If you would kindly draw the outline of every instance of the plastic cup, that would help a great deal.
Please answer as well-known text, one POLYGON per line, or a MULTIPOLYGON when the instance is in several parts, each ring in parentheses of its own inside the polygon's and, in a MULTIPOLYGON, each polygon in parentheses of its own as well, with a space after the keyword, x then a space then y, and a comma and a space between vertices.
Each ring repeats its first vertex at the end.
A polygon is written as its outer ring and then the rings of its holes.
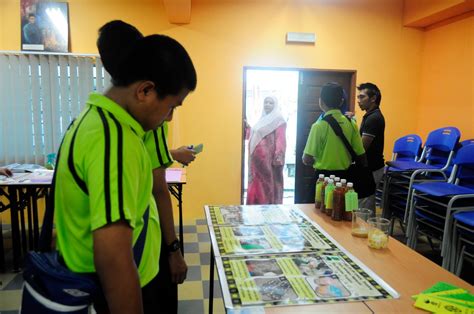
POLYGON ((389 234, 390 220, 383 218, 377 217, 369 218, 368 222, 369 226, 368 241, 368 247, 376 249, 383 249, 387 247, 389 238, 389 234))
POLYGON ((366 238, 368 235, 369 229, 368 220, 371 216, 372 215, 372 211, 368 209, 364 208, 360 208, 355 210, 352 212, 352 225, 351 234, 356 237, 366 238))

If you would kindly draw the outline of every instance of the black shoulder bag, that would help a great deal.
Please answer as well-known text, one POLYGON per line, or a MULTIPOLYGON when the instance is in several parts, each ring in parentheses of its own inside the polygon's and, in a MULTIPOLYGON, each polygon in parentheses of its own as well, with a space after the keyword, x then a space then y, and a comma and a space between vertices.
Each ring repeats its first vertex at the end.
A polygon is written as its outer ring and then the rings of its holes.
POLYGON ((330 115, 323 118, 331 127, 335 133, 341 140, 350 154, 352 158, 352 162, 350 166, 347 171, 348 173, 348 182, 353 182, 355 191, 358 193, 358 197, 359 199, 374 195, 376 187, 372 172, 367 166, 361 158, 361 156, 357 156, 354 150, 344 135, 342 130, 338 122, 330 115))

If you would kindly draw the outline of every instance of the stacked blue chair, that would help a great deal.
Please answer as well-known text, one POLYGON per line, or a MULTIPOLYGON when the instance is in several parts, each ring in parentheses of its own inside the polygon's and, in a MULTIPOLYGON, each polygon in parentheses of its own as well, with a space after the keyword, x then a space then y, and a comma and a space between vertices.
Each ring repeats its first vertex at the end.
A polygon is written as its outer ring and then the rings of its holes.
MULTIPOLYGON (((391 161, 414 161, 418 160, 420 154, 422 143, 420 136, 414 134, 410 134, 399 138, 395 141, 392 153, 391 161)), ((386 180, 386 175, 387 171, 396 171, 396 169, 391 169, 387 166, 385 167, 384 176, 380 185, 377 189, 376 193, 377 201, 383 204, 383 193, 386 180)), ((394 219, 398 216, 394 215, 392 217, 391 232, 392 234, 393 232, 394 219)))
POLYGON ((463 147, 465 146, 474 144, 474 139, 466 139, 468 140, 464 140, 460 142, 460 146, 463 147))
MULTIPOLYGON (((411 191, 414 183, 421 182, 428 180, 439 180, 446 181, 447 177, 444 172, 450 167, 460 137, 460 133, 458 129, 454 127, 445 127, 430 132, 427 139, 420 158, 416 161, 408 160, 393 161, 387 162, 388 166, 384 182, 383 201, 383 216, 387 218, 392 218, 392 225, 395 216, 407 223, 408 218, 408 211, 411 199, 411 191)), ((411 231, 410 226, 407 227, 407 237, 411 231)))
POLYGON ((454 221, 453 235, 452 242, 453 254, 451 254, 452 258, 452 262, 450 266, 450 271, 454 271, 457 276, 460 276, 462 269, 464 259, 468 258, 474 261, 474 209, 473 211, 456 213, 453 215, 454 221))
MULTIPOLYGON (((468 145, 474 144, 474 139, 467 139, 469 140, 464 140, 458 143, 458 144, 455 150, 454 156, 456 156, 456 153, 460 148, 465 146, 468 145)), ((450 176, 452 169, 452 164, 444 171, 447 176, 450 176)), ((435 174, 434 174, 435 176, 437 175, 435 174)), ((440 177, 439 175, 438 177, 440 177)))
POLYGON ((395 141, 393 150, 392 155, 392 161, 417 161, 419 157, 421 149, 422 141, 421 137, 415 134, 410 134, 400 138, 395 141))
MULTIPOLYGON (((413 184, 413 197, 410 203, 409 216, 407 225, 411 231, 408 240, 408 246, 416 249, 418 234, 426 235, 429 239, 436 238, 442 241, 441 248, 441 254, 443 257, 443 267, 449 269, 452 257, 450 250, 451 237, 453 221, 453 214, 458 212, 474 210, 474 145, 468 145, 459 149, 454 160, 453 170, 450 177, 444 182, 436 182, 432 181, 413 184)), ((442 173, 442 169, 437 171, 442 173)))

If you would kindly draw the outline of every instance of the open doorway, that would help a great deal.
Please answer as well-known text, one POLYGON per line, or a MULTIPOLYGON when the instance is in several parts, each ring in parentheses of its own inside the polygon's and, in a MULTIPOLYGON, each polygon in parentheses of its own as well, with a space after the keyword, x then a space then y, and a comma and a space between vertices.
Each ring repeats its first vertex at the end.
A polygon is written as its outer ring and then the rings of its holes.
POLYGON ((318 104, 321 88, 326 82, 337 82, 344 88, 346 99, 345 110, 354 111, 355 98, 356 70, 289 69, 256 67, 244 67, 243 128, 242 167, 242 204, 246 204, 248 192, 249 172, 249 135, 246 131, 246 122, 251 129, 262 117, 265 98, 270 95, 275 96, 279 105, 282 116, 286 123, 286 140, 285 161, 282 169, 283 177, 283 204, 304 203, 310 203, 314 202, 311 191, 314 187, 314 168, 302 165, 301 158, 311 126, 319 117, 322 113, 318 104))
MULTIPOLYGON (((277 99, 277 107, 286 123, 286 147, 284 155, 283 176, 283 204, 294 204, 295 172, 296 132, 298 92, 298 84, 299 72, 294 70, 281 70, 250 68, 244 69, 244 118, 251 128, 257 125, 257 124, 264 114, 264 101, 266 97, 272 96, 277 99)), ((245 142, 244 146, 243 179, 243 204, 245 204, 247 199, 249 168, 249 130, 244 136, 245 142)))

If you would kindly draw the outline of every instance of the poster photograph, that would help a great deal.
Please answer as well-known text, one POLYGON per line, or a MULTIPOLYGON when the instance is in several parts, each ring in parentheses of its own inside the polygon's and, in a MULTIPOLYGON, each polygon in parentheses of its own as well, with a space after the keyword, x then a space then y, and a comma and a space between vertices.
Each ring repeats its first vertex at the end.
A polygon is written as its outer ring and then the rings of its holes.
POLYGON ((271 224, 279 224, 304 222, 304 217, 299 212, 290 206, 280 205, 235 205, 233 206, 206 206, 206 213, 210 216, 208 220, 213 222, 213 225, 248 225, 271 224))
POLYGON ((246 225, 234 226, 214 226, 212 237, 215 237, 217 242, 219 255, 234 255, 265 253, 292 252, 302 252, 309 251, 332 250, 337 248, 332 242, 314 226, 309 224, 274 224, 272 225, 250 226, 246 225))
POLYGON ((64 2, 50 2, 39 0, 21 0, 20 4, 21 22, 21 50, 26 51, 57 52, 68 53, 69 41, 68 3, 64 2))
POLYGON ((226 307, 255 306, 266 306, 342 302, 366 300, 389 299, 398 297, 397 293, 373 273, 367 272, 345 254, 339 251, 325 251, 327 252, 264 255, 254 256, 236 256, 219 258, 218 264, 222 263, 222 276, 225 276, 227 284, 223 289, 228 289, 230 298, 226 300, 226 307))

